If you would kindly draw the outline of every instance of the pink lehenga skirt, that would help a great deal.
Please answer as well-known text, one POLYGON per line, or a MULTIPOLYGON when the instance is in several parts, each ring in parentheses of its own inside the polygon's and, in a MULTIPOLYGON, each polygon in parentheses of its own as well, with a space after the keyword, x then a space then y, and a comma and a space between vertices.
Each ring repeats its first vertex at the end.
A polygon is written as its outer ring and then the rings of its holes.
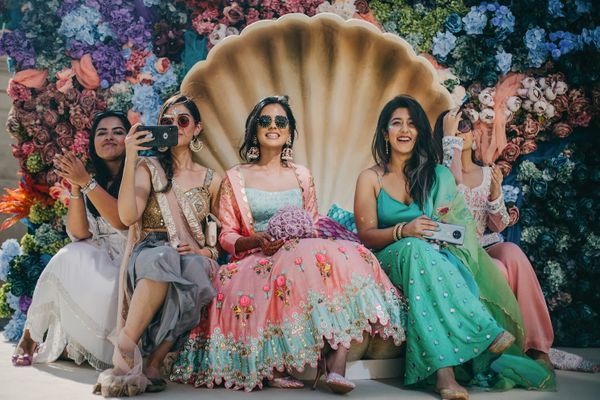
POLYGON ((307 364, 315 367, 326 343, 334 349, 341 345, 349 349, 352 340, 362 341, 364 332, 392 339, 397 346, 405 340, 404 326, 406 309, 403 297, 388 279, 373 254, 360 244, 343 240, 321 239, 303 239, 287 242, 275 255, 268 257, 259 252, 221 267, 213 282, 218 294, 208 308, 208 314, 189 335, 173 366, 171 381, 209 387, 223 383, 230 388, 250 390, 257 386, 262 387, 263 379, 273 377, 273 370, 303 370, 307 364))

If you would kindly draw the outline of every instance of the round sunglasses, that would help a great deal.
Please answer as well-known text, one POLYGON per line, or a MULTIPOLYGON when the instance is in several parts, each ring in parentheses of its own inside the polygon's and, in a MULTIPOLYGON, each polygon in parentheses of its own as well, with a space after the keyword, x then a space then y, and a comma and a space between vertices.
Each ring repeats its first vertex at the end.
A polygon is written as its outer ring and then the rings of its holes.
POLYGON ((175 124, 179 127, 184 129, 188 127, 191 122, 191 117, 185 114, 180 114, 176 116, 176 119, 170 116, 164 116, 160 119, 159 124, 160 125, 175 125, 175 124))
MULTIPOLYGON (((267 128, 271 126, 273 119, 270 115, 262 115, 258 117, 257 122, 258 125, 263 128, 267 128)), ((289 121, 286 116, 277 115, 274 119, 276 127, 282 129, 288 127, 289 121)))

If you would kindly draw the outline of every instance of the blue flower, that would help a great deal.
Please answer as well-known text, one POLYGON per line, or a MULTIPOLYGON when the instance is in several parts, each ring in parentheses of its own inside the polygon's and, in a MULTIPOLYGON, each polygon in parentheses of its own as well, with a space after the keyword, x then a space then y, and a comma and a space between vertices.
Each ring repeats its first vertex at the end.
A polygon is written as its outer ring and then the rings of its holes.
POLYGON ((12 318, 4 328, 4 335, 7 340, 11 342, 15 342, 21 338, 26 319, 26 314, 21 312, 22 311, 18 310, 13 314, 12 318))
POLYGON ((153 87, 148 85, 137 84, 133 86, 134 93, 132 98, 133 110, 142 114, 141 120, 144 124, 151 125, 156 124, 158 120, 158 116, 161 103, 161 100, 157 93, 154 91, 153 87))
POLYGON ((505 6, 500 6, 497 10, 492 20, 492 25, 496 27, 498 32, 499 31, 506 33, 512 33, 514 30, 515 22, 515 18, 511 11, 505 6))
POLYGON ((463 26, 461 16, 456 13, 451 13, 446 19, 444 25, 447 30, 448 31, 452 33, 457 33, 461 31, 463 26))
POLYGON ((581 40, 578 42, 582 42, 586 44, 591 45, 593 44, 596 48, 600 48, 600 26, 597 26, 596 28, 592 30, 585 28, 582 31, 582 32, 580 36, 581 40))
POLYGON ((433 39, 432 54, 437 57, 444 58, 455 48, 456 44, 456 37, 451 33, 446 31, 445 33, 439 32, 436 35, 433 39))
POLYGON ((462 18, 464 25, 465 32, 468 34, 482 34, 485 27, 487 23, 488 19, 484 12, 480 11, 475 7, 472 7, 470 12, 466 16, 462 18))
POLYGON ((550 15, 556 18, 557 17, 563 17, 565 16, 562 11, 563 5, 560 0, 549 0, 547 8, 550 15))
POLYGON ((92 46, 96 41, 103 40, 108 37, 113 37, 114 35, 110 28, 107 24, 101 24, 101 15, 99 11, 88 6, 82 5, 63 16, 61 24, 58 30, 59 34, 64 36, 68 39, 72 39, 92 46))
POLYGON ((544 29, 540 28, 532 28, 527 31, 525 35, 524 41, 526 46, 528 50, 528 58, 530 66, 539 67, 546 61, 549 51, 546 45, 545 38, 546 34, 544 29))
POLYGON ((161 0, 143 0, 144 5, 147 7, 151 7, 160 4, 161 0))
POLYGON ((510 69, 512 65, 512 54, 508 53, 506 53, 503 49, 502 51, 498 51, 495 57, 497 65, 496 67, 502 74, 506 74, 510 69))
POLYGON ((22 254, 21 248, 18 241, 14 239, 7 239, 2 245, 0 252, 0 281, 6 281, 7 274, 10 267, 10 261, 18 255, 22 254))
POLYGON ((577 0, 575 1, 576 7, 576 13, 579 14, 583 14, 588 13, 591 11, 592 5, 590 1, 584 0, 577 0))

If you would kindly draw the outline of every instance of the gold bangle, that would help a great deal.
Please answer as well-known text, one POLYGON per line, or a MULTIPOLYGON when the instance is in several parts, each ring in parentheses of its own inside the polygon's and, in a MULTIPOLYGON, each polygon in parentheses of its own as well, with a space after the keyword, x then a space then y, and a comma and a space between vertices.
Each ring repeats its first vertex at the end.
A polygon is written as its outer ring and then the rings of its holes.
POLYGON ((393 233, 393 237, 394 241, 398 241, 398 235, 397 237, 398 232, 398 228, 400 225, 398 222, 395 226, 394 224, 393 233))
POLYGON ((403 237, 403 229, 407 223, 405 222, 400 224, 399 232, 397 236, 398 236, 398 240, 402 239, 403 237))

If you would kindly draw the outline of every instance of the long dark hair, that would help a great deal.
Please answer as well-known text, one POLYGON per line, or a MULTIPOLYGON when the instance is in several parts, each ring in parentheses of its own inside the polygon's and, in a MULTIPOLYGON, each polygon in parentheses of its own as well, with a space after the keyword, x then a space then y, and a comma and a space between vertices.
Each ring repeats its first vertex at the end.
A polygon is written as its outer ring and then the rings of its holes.
MULTIPOLYGON (((436 158, 436 163, 443 164, 443 152, 442 143, 444 135, 443 134, 443 122, 444 118, 450 110, 446 110, 441 113, 438 117, 436 121, 433 134, 434 136, 434 146, 436 158)), ((472 150, 471 157, 472 161, 477 165, 481 166, 483 165, 481 161, 477 159, 476 152, 472 150)), ((463 118, 467 118, 467 116, 463 115, 463 118)))
MULTIPOLYGON (((194 120, 196 125, 201 121, 201 116, 198 108, 194 102, 188 97, 180 93, 177 93, 165 101, 159 112, 159 121, 168 110, 171 107, 175 105, 182 105, 186 107, 194 120)), ((157 152, 156 156, 164 171, 167 179, 167 184, 161 189, 156 191, 160 193, 168 192, 171 188, 174 174, 173 159, 170 148, 168 151, 162 152, 157 152)))
POLYGON ((244 140, 239 150, 239 155, 243 161, 253 163, 259 160, 249 160, 246 154, 250 147, 257 146, 257 131, 258 119, 264 107, 271 104, 279 104, 284 110, 289 121, 289 127, 291 144, 291 148, 297 135, 296 121, 289 103, 289 97, 285 95, 283 96, 272 96, 261 99, 254 107, 248 116, 245 125, 245 131, 244 140))
POLYGON ((407 183, 407 189, 411 197, 420 207, 424 206, 435 179, 436 156, 434 148, 431 127, 425 112, 419 103, 409 95, 402 95, 394 98, 385 105, 380 114, 372 144, 372 153, 376 163, 384 170, 384 175, 390 171, 388 165, 391 160, 391 152, 387 153, 385 139, 388 133, 388 127, 393 113, 400 108, 407 108, 417 132, 415 143, 411 156, 404 166, 404 172, 407 183))
MULTIPOLYGON (((113 197, 118 198, 118 194, 123 174, 124 162, 122 162, 117 175, 113 177, 108 169, 104 160, 98 156, 95 147, 94 142, 96 131, 100 122, 105 118, 114 117, 120 120, 127 133, 130 129, 131 125, 124 112, 110 110, 97 113, 94 117, 90 132, 88 151, 90 159, 88 166, 89 172, 94 173, 94 177, 100 187, 107 191, 113 197), (112 181, 110 185, 107 184, 112 181)), ((91 214, 97 217, 101 215, 91 201, 87 201, 86 205, 91 214)), ((124 160, 125 153, 122 155, 124 160)))

